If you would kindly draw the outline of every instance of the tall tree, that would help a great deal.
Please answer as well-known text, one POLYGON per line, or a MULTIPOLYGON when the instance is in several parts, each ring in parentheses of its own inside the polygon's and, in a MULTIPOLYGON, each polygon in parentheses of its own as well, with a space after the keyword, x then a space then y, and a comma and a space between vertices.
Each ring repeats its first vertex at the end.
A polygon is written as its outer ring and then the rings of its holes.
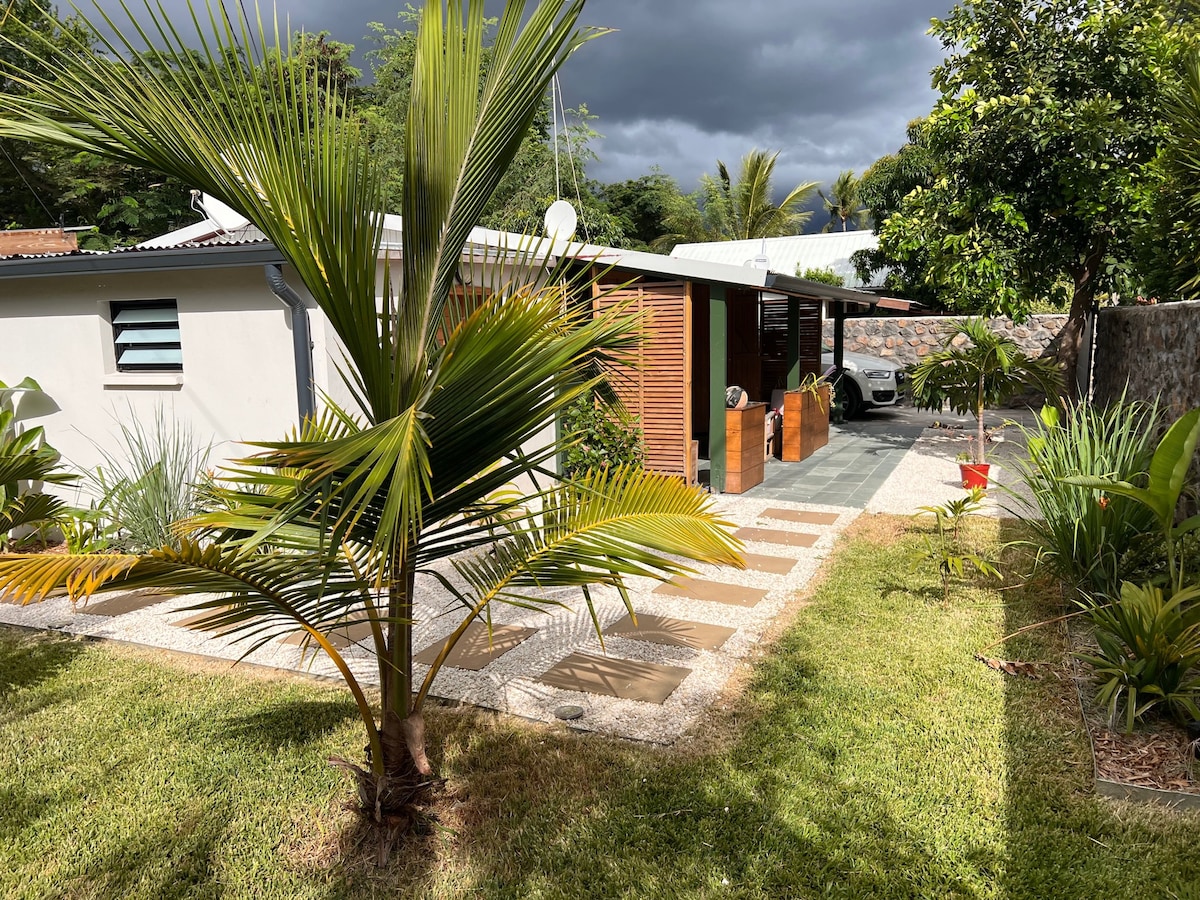
MULTIPOLYGON (((573 286, 534 268, 532 288, 513 284, 511 269, 497 274, 495 294, 473 310, 452 301, 465 243, 533 121, 553 72, 596 31, 576 30, 584 0, 509 0, 497 26, 488 69, 483 73, 484 0, 428 4, 421 17, 407 118, 402 278, 378 274, 382 180, 364 128, 333 102, 309 104, 317 85, 281 77, 268 83, 247 72, 207 86, 202 69, 183 64, 160 78, 129 62, 132 43, 118 34, 108 46, 110 65, 80 42, 70 61, 87 75, 75 80, 56 67, 34 77, 13 72, 29 95, 0 98, 0 136, 65 145, 166 171, 225 202, 263 230, 300 277, 344 346, 347 372, 363 416, 333 406, 291 439, 272 443, 231 476, 211 514, 190 523, 181 547, 140 555, 0 557, 0 591, 37 601, 58 585, 77 598, 105 587, 157 585, 179 592, 223 595, 201 603, 212 629, 232 629, 253 647, 298 628, 337 665, 358 704, 370 747, 366 768, 354 766, 364 815, 393 830, 432 785, 422 709, 443 659, 474 622, 488 623, 491 602, 558 605, 538 592, 549 587, 587 588, 599 583, 622 591, 626 575, 670 576, 685 570, 676 557, 737 563, 737 543, 700 493, 664 476, 629 467, 556 480, 544 470, 575 435, 529 453, 525 447, 555 416, 602 383, 595 366, 636 350, 642 322, 623 308, 594 318, 588 303, 566 303, 573 286), (440 583, 463 606, 463 618, 425 678, 414 680, 413 633, 421 593, 440 583), (328 634, 352 621, 370 623, 381 689, 380 716, 328 634), (518 497, 513 484, 541 485, 518 497)), ((172 53, 179 49, 159 8, 146 8, 172 53)), ((218 28, 209 38, 213 54, 227 48, 233 33, 218 28)))
MULTIPOLYGON (((159 174, 85 153, 0 138, 0 228, 70 226, 92 226, 97 230, 82 234, 81 246, 101 250, 122 243, 132 243, 167 231, 190 218, 190 196, 185 186, 159 174)), ((20 40, 36 42, 41 49, 39 56, 48 63, 76 43, 92 40, 90 28, 79 17, 42 16, 35 0, 8 0, 0 5, 0 67, 9 70, 21 62, 43 72, 44 62, 24 59, 20 40)), ((20 80, 0 74, 0 95, 19 96, 25 91, 20 80)))
MULTIPOLYGON (((666 219, 683 196, 676 181, 656 166, 650 173, 637 178, 605 185, 602 190, 602 198, 611 213, 617 220, 625 238, 620 246, 637 250, 663 249, 660 238, 668 234, 666 219)), ((671 251, 669 245, 664 251, 671 251)))
POLYGON ((823 191, 818 191, 830 220, 823 228, 823 232, 855 230, 865 227, 869 219, 869 212, 861 203, 861 179, 857 178, 853 170, 846 170, 841 172, 830 187, 828 195, 823 191))
POLYGON ((1159 184, 1154 160, 1164 136, 1163 97, 1184 40, 1157 0, 965 0, 931 28, 949 54, 934 72, 933 85, 943 95, 922 127, 921 139, 933 159, 934 182, 906 194, 896 213, 879 225, 881 255, 904 263, 921 256, 925 282, 949 305, 966 311, 1024 317, 1035 300, 1050 300, 1068 307, 1068 321, 1060 337, 1059 358, 1069 372, 1077 362, 1086 315, 1099 292, 1115 289, 1136 265, 1135 235, 1145 225, 1147 200, 1159 184))
POLYGON ((667 220, 671 235, 677 242, 741 240, 798 234, 813 214, 803 209, 816 190, 818 182, 807 182, 794 186, 779 203, 775 203, 774 169, 780 153, 754 149, 742 159, 737 180, 733 180, 725 163, 718 160, 716 176, 702 175, 700 192, 690 197, 691 203, 680 203, 667 220))

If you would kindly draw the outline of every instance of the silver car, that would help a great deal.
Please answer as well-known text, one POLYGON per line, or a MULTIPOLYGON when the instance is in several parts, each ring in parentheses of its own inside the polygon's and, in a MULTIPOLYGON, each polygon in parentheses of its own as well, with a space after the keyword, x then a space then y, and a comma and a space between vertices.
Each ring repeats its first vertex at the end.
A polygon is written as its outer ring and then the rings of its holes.
MULTIPOLYGON (((843 352, 843 365, 846 375, 842 382, 842 408, 844 418, 850 419, 865 409, 885 407, 895 405, 902 393, 906 378, 904 367, 891 360, 853 352, 843 352)), ((828 369, 834 365, 834 354, 828 345, 822 355, 822 366, 828 369)))

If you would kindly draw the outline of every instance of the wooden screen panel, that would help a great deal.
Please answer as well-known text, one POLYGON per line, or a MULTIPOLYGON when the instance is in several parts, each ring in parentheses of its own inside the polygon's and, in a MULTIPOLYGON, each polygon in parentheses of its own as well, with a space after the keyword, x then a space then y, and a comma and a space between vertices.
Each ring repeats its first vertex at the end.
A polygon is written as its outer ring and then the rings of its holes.
POLYGON ((647 468, 690 479, 691 403, 691 373, 690 340, 691 305, 686 284, 673 282, 639 283, 603 296, 599 285, 594 289, 593 312, 597 313, 628 302, 631 309, 648 312, 645 338, 637 352, 635 365, 614 366, 609 374, 613 388, 629 412, 638 422, 643 432, 647 468))
MULTIPOLYGON (((788 299, 765 299, 761 301, 762 357, 762 382, 764 391, 786 388, 787 366, 787 315, 788 299)), ((819 302, 801 301, 799 305, 799 327, 800 375, 821 374, 821 307, 819 302)))

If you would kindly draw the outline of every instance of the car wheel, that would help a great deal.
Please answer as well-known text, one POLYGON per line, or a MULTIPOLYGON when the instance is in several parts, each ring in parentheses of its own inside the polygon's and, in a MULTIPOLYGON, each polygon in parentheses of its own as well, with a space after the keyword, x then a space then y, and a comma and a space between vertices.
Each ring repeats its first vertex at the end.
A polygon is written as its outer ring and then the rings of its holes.
POLYGON ((862 395, 857 385, 848 377, 843 377, 840 387, 840 402, 843 420, 851 420, 859 414, 863 406, 862 395))

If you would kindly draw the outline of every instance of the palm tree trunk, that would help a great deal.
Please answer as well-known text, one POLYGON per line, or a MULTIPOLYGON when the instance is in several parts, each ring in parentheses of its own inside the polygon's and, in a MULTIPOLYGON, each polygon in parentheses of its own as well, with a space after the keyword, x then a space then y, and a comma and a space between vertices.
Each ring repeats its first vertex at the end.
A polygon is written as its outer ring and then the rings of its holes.
POLYGON ((410 540, 402 554, 395 555, 388 591, 387 659, 380 668, 382 710, 381 737, 383 752, 383 767, 386 777, 408 780, 431 775, 432 769, 426 756, 424 723, 420 710, 413 710, 412 647, 413 598, 415 586, 415 548, 410 540))

